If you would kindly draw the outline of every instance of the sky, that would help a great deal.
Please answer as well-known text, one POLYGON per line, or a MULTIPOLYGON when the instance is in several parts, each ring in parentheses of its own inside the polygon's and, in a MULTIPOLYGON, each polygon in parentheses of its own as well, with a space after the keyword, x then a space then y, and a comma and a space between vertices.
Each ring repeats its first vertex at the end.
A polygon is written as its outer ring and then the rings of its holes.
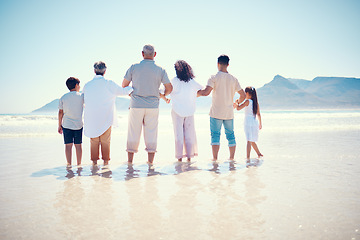
POLYGON ((251 86, 258 88, 269 82, 278 74, 285 77, 311 80, 317 76, 360 77, 360 1, 354 0, 273 0, 249 0, 207 1, 185 0, 180 1, 162 0, 144 1, 140 0, 128 1, 64 0, 60 1, 36 0, 0 0, 0 66, 1 70, 0 105, 0 114, 17 113, 28 113, 46 104, 68 92, 65 82, 68 77, 73 76, 79 78, 81 87, 93 78, 93 64, 97 61, 104 61, 108 67, 105 77, 121 84, 126 71, 131 65, 142 60, 141 51, 145 44, 153 44, 157 53, 155 60, 157 64, 165 68, 170 78, 175 77, 174 62, 181 59, 187 61, 192 67, 196 76, 195 80, 205 86, 209 77, 217 72, 217 57, 223 53, 231 57, 228 71, 238 79, 242 87, 251 86))

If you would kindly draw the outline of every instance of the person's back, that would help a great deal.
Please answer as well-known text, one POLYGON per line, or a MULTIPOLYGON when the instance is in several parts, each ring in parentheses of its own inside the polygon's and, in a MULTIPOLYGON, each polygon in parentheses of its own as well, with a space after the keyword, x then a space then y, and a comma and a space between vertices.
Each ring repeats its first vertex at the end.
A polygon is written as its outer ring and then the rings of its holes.
POLYGON ((58 133, 63 134, 65 147, 65 153, 67 161, 67 165, 71 167, 72 161, 72 146, 75 145, 77 157, 77 164, 80 165, 82 157, 82 139, 83 123, 82 118, 84 102, 83 95, 79 93, 80 87, 80 83, 79 79, 73 77, 67 78, 66 84, 70 92, 66 93, 59 99, 58 128, 58 133))
POLYGON ((96 75, 93 80, 85 84, 83 91, 84 93, 84 101, 86 105, 84 115, 85 122, 88 119, 95 119, 98 121, 87 121, 85 125, 85 130, 84 132, 86 136, 92 137, 93 134, 89 132, 96 128, 99 132, 103 132, 108 129, 114 119, 107 116, 112 113, 115 106, 116 94, 112 91, 113 87, 111 86, 114 84, 112 81, 106 80, 102 75, 96 75), (99 130, 97 126, 93 126, 92 122, 96 124, 96 122, 101 122, 103 124, 99 130))
POLYGON ((142 128, 144 128, 144 133, 146 149, 148 153, 148 162, 152 163, 154 158, 157 146, 158 123, 160 94, 159 89, 161 82, 165 88, 164 96, 168 95, 172 91, 172 86, 165 70, 155 64, 154 59, 156 55, 155 48, 151 45, 144 45, 142 53, 143 59, 140 63, 132 65, 126 72, 122 85, 124 87, 128 86, 131 82, 134 90, 131 97, 129 112, 127 149, 128 155, 128 162, 132 163, 134 154, 138 151, 139 144, 142 128))
POLYGON ((234 116, 233 109, 233 100, 235 92, 238 92, 240 96, 238 101, 241 102, 245 99, 245 94, 237 79, 227 72, 227 68, 229 65, 229 57, 225 55, 221 55, 218 59, 218 73, 210 78, 205 89, 198 92, 198 95, 202 96, 206 96, 213 92, 212 97, 212 105, 210 111, 210 120, 211 142, 214 160, 217 160, 220 144, 221 126, 224 125, 226 137, 228 141, 230 155, 230 159, 233 160, 235 155, 236 143, 234 132, 233 120, 234 116))
POLYGON ((212 98, 212 105, 210 111, 210 116, 214 118, 221 119, 234 119, 233 106, 233 100, 235 93, 241 90, 240 84, 236 78, 230 74, 225 72, 220 71, 215 75, 214 75, 209 79, 208 84, 209 86, 213 87, 212 98))
POLYGON ((104 165, 107 165, 110 159, 110 151, 111 129, 112 125, 116 123, 115 104, 116 96, 127 95, 133 91, 131 87, 123 88, 112 81, 103 78, 107 68, 104 62, 99 61, 94 64, 94 71, 96 75, 92 80, 85 84, 83 91, 85 107, 84 116, 84 134, 90 138, 91 158, 93 164, 97 164, 97 162, 100 158, 99 151, 99 147, 101 146, 102 159, 104 160, 104 165))
POLYGON ((84 102, 83 95, 80 93, 76 91, 70 91, 62 96, 59 102, 61 105, 64 113, 62 126, 69 129, 76 130, 81 129, 83 126, 82 116, 83 114, 83 106, 84 102))
POLYGON ((173 90, 171 94, 172 109, 178 114, 183 117, 185 117, 193 115, 195 111, 196 105, 197 92, 201 89, 202 89, 202 86, 193 79, 191 79, 187 82, 181 80, 177 77, 173 79, 172 78, 171 82, 173 86, 173 90))
POLYGON ((132 65, 126 73, 125 78, 132 81, 132 86, 134 90, 131 96, 131 100, 130 105, 131 108, 157 108, 159 105, 159 88, 162 83, 168 83, 169 81, 165 70, 159 66, 155 64, 155 60, 145 59, 140 62, 140 63, 132 65))

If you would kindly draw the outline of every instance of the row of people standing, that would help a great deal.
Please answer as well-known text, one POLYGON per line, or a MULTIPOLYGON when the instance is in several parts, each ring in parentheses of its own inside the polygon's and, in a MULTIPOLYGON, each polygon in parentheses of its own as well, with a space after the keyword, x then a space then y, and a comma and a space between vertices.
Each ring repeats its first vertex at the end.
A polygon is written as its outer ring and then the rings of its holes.
MULTIPOLYGON (((77 163, 81 164, 82 151, 81 147, 82 139, 82 114, 84 103, 84 135, 90 138, 90 157, 95 165, 100 158, 100 152, 106 166, 110 160, 111 127, 116 123, 115 106, 116 97, 122 95, 131 95, 129 112, 127 144, 128 162, 132 164, 134 156, 138 149, 143 128, 146 150, 148 154, 148 162, 152 164, 154 160, 157 144, 159 109, 159 103, 160 97, 169 102, 166 96, 171 93, 172 109, 172 115, 175 137, 175 156, 180 162, 184 156, 189 160, 198 154, 194 118, 196 97, 209 95, 212 91, 212 103, 210 115, 211 142, 214 160, 217 160, 218 153, 220 146, 220 133, 222 125, 224 125, 230 153, 230 159, 234 159, 236 144, 233 123, 234 116, 233 107, 239 110, 244 107, 249 108, 254 105, 258 106, 257 101, 250 100, 257 93, 253 87, 251 91, 244 91, 236 78, 227 72, 229 61, 228 56, 223 55, 218 58, 218 73, 210 78, 205 89, 194 80, 193 72, 189 64, 181 60, 174 63, 177 77, 170 81, 165 70, 156 64, 154 60, 156 53, 153 45, 144 45, 142 53, 143 59, 140 63, 132 65, 127 71, 121 86, 110 80, 105 79, 106 65, 102 62, 94 63, 94 70, 96 77, 84 85, 83 94, 79 94, 80 82, 77 78, 68 78, 67 83, 70 93, 65 94, 59 101, 59 125, 58 132, 64 134, 65 152, 68 165, 71 165, 72 147, 74 143, 77 153, 77 163), (233 104, 233 99, 236 92, 241 96, 233 104), (158 91, 162 83, 164 87, 163 93, 158 91)), ((257 152, 259 157, 263 155, 258 151, 254 138, 248 141, 257 152)), ((259 119, 261 128, 261 119, 259 106, 253 115, 253 119, 257 115, 259 119)), ((250 158, 250 150, 246 155, 250 158)))

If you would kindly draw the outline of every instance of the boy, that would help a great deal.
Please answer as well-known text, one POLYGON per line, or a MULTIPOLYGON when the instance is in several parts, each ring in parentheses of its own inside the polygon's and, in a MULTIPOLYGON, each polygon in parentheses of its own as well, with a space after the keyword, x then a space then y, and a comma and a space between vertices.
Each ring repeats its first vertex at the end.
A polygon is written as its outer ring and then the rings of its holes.
POLYGON ((82 117, 84 101, 83 95, 79 93, 80 87, 80 83, 79 79, 73 77, 67 78, 66 84, 70 92, 65 94, 60 98, 59 103, 59 107, 58 118, 59 122, 58 129, 59 134, 63 134, 64 138, 65 150, 65 154, 67 161, 67 166, 71 168, 72 156, 72 147, 74 143, 75 145, 77 160, 77 166, 81 165, 82 153, 82 138, 83 124, 82 117))
POLYGON ((235 77, 228 73, 227 69, 229 65, 229 57, 225 55, 221 55, 218 59, 218 64, 217 64, 219 72, 215 75, 211 76, 205 89, 198 91, 198 95, 203 96, 208 96, 213 89, 212 100, 212 105, 210 111, 210 119, 211 141, 213 156, 213 160, 217 161, 220 144, 220 132, 222 125, 224 125, 226 137, 227 137, 230 154, 230 160, 234 160, 236 145, 235 137, 233 127, 233 120, 234 116, 233 109, 233 100, 235 92, 239 92, 240 96, 238 100, 241 103, 245 98, 245 94, 238 81, 235 77))

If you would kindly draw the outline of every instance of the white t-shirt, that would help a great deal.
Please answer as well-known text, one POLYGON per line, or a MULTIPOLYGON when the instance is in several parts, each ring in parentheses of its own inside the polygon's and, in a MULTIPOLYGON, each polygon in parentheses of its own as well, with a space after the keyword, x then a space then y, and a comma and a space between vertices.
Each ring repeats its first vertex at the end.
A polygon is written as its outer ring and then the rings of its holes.
POLYGON ((113 125, 115 118, 116 120, 115 109, 115 101, 117 96, 122 95, 127 95, 131 93, 133 89, 130 87, 123 88, 114 82, 106 79, 100 75, 96 75, 94 79, 85 84, 83 90, 85 107, 84 112, 84 133, 86 137, 93 138, 98 137, 102 135, 109 127, 113 125))
POLYGON ((74 91, 70 91, 62 96, 59 101, 59 109, 63 110, 64 116, 63 115, 62 126, 65 128, 73 130, 78 130, 82 128, 83 126, 82 116, 83 112, 84 99, 82 94, 78 92, 74 91))
POLYGON ((189 82, 187 82, 182 81, 176 77, 175 78, 171 80, 172 86, 173 86, 173 90, 170 95, 171 97, 172 107, 173 111, 179 115, 179 116, 184 117, 192 116, 195 112, 196 104, 197 92, 203 88, 199 83, 192 79, 191 78, 189 82))

